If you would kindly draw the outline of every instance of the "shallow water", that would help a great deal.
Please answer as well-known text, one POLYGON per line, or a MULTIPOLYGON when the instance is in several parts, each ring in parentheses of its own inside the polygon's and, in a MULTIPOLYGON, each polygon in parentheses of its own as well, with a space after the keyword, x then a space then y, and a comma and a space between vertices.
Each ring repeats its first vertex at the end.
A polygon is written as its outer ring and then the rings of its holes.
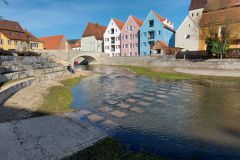
POLYGON ((91 68, 96 74, 83 80, 73 89, 74 100, 72 107, 82 113, 81 119, 87 123, 96 126, 121 140, 135 149, 146 150, 164 156, 180 159, 240 159, 240 88, 216 87, 209 87, 192 84, 191 81, 158 81, 143 77, 136 76, 120 68, 107 66, 109 67, 95 67, 91 68))

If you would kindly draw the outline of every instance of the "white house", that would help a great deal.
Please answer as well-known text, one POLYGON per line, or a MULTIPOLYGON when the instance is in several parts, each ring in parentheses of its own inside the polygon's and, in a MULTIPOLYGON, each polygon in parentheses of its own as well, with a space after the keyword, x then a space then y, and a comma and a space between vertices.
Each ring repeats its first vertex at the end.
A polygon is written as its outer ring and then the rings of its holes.
POLYGON ((120 56, 121 50, 121 31, 123 28, 125 23, 119 20, 115 19, 111 19, 111 20, 104 34, 104 49, 105 53, 112 57, 113 56, 120 56))
POLYGON ((191 3, 189 9, 189 13, 180 26, 177 31, 176 34, 175 46, 178 47, 183 48, 183 50, 194 51, 199 50, 199 38, 200 40, 199 33, 199 22, 201 18, 202 14, 207 2, 207 0, 191 0, 191 3))

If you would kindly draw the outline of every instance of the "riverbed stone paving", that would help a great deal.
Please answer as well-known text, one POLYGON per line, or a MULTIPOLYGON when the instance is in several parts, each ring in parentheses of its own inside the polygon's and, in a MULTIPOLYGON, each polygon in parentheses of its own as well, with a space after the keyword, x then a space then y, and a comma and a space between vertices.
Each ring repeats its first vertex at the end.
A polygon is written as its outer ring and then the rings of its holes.
POLYGON ((128 109, 130 110, 137 113, 143 113, 144 112, 141 108, 137 107, 133 107, 128 109))
POLYGON ((88 118, 88 119, 93 122, 99 122, 104 120, 105 118, 97 114, 92 114, 86 117, 88 118))
POLYGON ((147 102, 141 101, 139 101, 137 104, 141 106, 150 106, 152 104, 147 102))
POLYGON ((98 109, 101 110, 103 112, 109 112, 113 110, 113 109, 107 106, 104 106, 98 109))
POLYGON ((102 122, 101 121, 101 125, 103 125, 109 127, 117 127, 120 125, 110 120, 106 120, 102 122))
POLYGON ((117 104, 117 106, 123 109, 126 109, 130 107, 131 106, 125 103, 119 103, 121 104, 117 104))
POLYGON ((115 110, 112 112, 110 112, 111 115, 119 118, 122 118, 127 116, 127 113, 121 111, 115 110))
POLYGON ((132 98, 129 98, 125 101, 129 102, 134 103, 138 100, 136 100, 132 98))

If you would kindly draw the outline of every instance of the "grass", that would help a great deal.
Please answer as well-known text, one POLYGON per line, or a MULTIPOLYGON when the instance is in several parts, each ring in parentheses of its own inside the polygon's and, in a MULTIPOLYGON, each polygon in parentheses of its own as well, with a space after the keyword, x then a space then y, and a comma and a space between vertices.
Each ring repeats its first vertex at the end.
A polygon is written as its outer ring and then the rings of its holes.
POLYGON ((129 66, 125 66, 125 68, 127 68, 138 75, 145 76, 156 79, 161 80, 196 80, 200 82, 212 82, 218 84, 228 82, 226 83, 232 82, 235 84, 240 85, 240 78, 234 77, 226 77, 208 76, 193 75, 189 74, 179 73, 172 71, 156 71, 152 69, 154 68, 143 67, 129 66))
POLYGON ((116 140, 112 138, 107 138, 86 149, 82 151, 77 152, 69 157, 63 158, 63 160, 166 160, 166 158, 158 157, 158 156, 145 153, 139 153, 128 151, 124 151, 121 149, 125 146, 123 146, 116 140))
POLYGON ((73 87, 78 84, 82 77, 76 77, 67 80, 61 81, 62 86, 56 86, 49 88, 48 92, 49 93, 44 96, 44 100, 43 104, 39 107, 38 112, 52 114, 58 113, 69 112, 73 111, 70 107, 71 104, 73 100, 71 92, 73 87))
POLYGON ((193 77, 193 76, 185 74, 172 73, 162 72, 155 71, 150 68, 144 67, 129 66, 126 68, 128 68, 132 71, 136 73, 137 75, 146 76, 152 78, 154 78, 164 80, 185 80, 192 79, 193 77))

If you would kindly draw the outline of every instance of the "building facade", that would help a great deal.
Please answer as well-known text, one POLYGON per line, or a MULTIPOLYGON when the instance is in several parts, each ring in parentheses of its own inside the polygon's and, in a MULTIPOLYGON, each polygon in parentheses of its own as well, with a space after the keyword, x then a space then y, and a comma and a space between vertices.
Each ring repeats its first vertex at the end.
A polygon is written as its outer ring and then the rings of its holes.
POLYGON ((40 40, 44 42, 44 49, 47 50, 54 50, 67 51, 71 50, 71 49, 67 40, 65 36, 63 35, 55 35, 57 36, 53 36, 43 37, 39 38, 40 40))
POLYGON ((212 34, 214 34, 220 38, 222 35, 222 31, 225 30, 228 32, 230 39, 230 48, 240 48, 240 1, 238 0, 231 0, 233 1, 225 0, 208 0, 200 21, 200 40, 199 49, 202 50, 206 50, 206 38, 210 36, 212 34))
POLYGON ((125 23, 119 20, 115 19, 111 19, 109 24, 104 34, 104 47, 105 53, 112 57, 113 56, 120 56, 121 54, 121 32, 125 24, 125 23))
POLYGON ((0 19, 0 49, 7 50, 25 51, 34 50, 43 50, 43 42, 37 38, 32 34, 28 31, 24 30, 18 22, 0 19))
POLYGON ((68 42, 70 43, 69 44, 72 50, 75 51, 81 51, 81 40, 79 40, 81 39, 77 40, 73 43, 68 42))
POLYGON ((141 28, 140 29, 140 55, 144 56, 145 55, 150 55, 152 54, 151 49, 158 40, 161 41, 162 41, 168 45, 169 46, 174 47, 175 39, 175 35, 174 26, 173 22, 172 22, 165 18, 161 16, 157 13, 154 11, 150 11, 141 28))
POLYGON ((81 41, 81 50, 85 52, 104 52, 104 44, 103 40, 104 40, 103 36, 106 29, 106 27, 101 25, 92 23, 88 23, 88 24, 82 36, 81 41))
POLYGON ((139 44, 140 39, 139 38, 139 32, 141 25, 142 27, 143 21, 138 18, 134 16, 129 16, 129 17, 127 21, 122 30, 121 35, 121 56, 139 56, 140 51, 139 44))
POLYGON ((184 20, 181 25, 178 29, 176 33, 176 37, 175 46, 178 47, 183 48, 183 50, 194 51, 198 50, 199 48, 199 38, 200 40, 199 33, 199 22, 201 18, 202 14, 207 2, 207 0, 191 0, 191 3, 189 9, 189 13, 184 20))

